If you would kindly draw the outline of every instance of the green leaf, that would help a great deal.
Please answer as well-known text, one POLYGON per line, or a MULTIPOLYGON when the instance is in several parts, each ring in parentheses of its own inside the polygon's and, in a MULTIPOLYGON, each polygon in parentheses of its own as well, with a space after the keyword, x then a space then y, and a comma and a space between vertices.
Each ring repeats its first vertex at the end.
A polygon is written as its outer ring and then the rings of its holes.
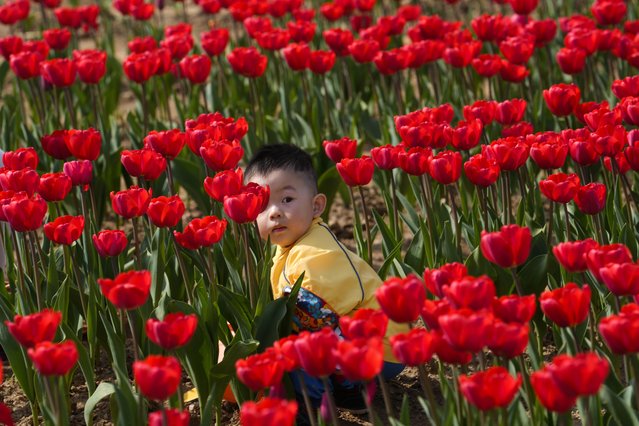
POLYGON ((75 343, 79 356, 78 364, 85 378, 89 394, 92 394, 96 390, 94 372, 92 364, 87 351, 81 341, 69 326, 66 322, 62 322, 60 326, 65 338, 70 339, 75 343))
POLYGON ((84 412, 84 420, 87 425, 92 425, 92 413, 96 405, 103 399, 115 393, 116 389, 112 383, 106 382, 101 382, 85 403, 84 412))
POLYGON ((548 266, 548 254, 542 254, 533 258, 525 264, 521 270, 517 272, 521 283, 522 291, 526 294, 533 294, 540 295, 544 290, 548 284, 547 274, 548 266))
POLYGON ((609 409, 617 424, 627 426, 639 426, 639 421, 631 405, 626 404, 618 395, 611 390, 608 386, 604 385, 599 393, 604 405, 609 409))
POLYGON ((237 360, 245 358, 255 352, 259 345, 258 340, 249 340, 245 341, 238 341, 230 344, 226 349, 223 360, 212 368, 211 372, 214 379, 233 377, 235 376, 235 364, 237 360))

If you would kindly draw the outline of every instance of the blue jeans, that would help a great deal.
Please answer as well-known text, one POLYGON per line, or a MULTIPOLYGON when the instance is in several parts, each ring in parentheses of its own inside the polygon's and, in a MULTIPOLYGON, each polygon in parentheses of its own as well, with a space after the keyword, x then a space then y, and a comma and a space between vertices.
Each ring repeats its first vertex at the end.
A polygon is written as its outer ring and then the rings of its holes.
MULTIPOLYGON (((302 390, 299 378, 300 374, 302 376, 306 386, 311 401, 316 408, 320 406, 321 401, 324 390, 324 386, 320 378, 310 377, 304 370, 300 369, 291 374, 291 378, 297 395, 302 395, 302 390)), ((402 372, 405 366, 403 364, 388 362, 384 362, 381 373, 382 377, 386 380, 392 379, 402 372)), ((342 387, 349 388, 355 387, 360 382, 351 382, 338 375, 333 375, 332 378, 337 378, 337 379, 342 387)), ((332 380, 328 382, 332 385, 332 380)))

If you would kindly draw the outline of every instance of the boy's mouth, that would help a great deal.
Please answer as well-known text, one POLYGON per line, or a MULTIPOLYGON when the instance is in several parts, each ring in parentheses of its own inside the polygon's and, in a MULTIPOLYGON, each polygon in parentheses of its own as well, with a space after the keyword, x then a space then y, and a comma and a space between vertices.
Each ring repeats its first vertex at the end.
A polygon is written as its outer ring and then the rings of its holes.
POLYGON ((273 228, 272 232, 275 233, 277 233, 285 230, 287 228, 284 226, 278 226, 274 228, 273 228))

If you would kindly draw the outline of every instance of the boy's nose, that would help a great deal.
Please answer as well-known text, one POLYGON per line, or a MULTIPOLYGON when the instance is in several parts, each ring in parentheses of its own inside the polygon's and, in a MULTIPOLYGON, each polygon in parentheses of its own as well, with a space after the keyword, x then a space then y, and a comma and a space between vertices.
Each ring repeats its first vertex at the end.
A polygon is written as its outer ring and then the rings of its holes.
POLYGON ((281 216, 281 213, 279 209, 276 205, 273 205, 269 207, 269 218, 273 219, 278 218, 281 216))

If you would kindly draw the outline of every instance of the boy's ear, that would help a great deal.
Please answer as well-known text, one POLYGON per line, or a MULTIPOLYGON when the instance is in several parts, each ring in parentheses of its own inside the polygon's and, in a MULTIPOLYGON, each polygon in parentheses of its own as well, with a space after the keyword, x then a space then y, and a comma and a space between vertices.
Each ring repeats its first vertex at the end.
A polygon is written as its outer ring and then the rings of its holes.
POLYGON ((313 199, 313 217, 316 218, 320 216, 321 216, 325 209, 327 201, 325 194, 321 193, 317 193, 313 199))

